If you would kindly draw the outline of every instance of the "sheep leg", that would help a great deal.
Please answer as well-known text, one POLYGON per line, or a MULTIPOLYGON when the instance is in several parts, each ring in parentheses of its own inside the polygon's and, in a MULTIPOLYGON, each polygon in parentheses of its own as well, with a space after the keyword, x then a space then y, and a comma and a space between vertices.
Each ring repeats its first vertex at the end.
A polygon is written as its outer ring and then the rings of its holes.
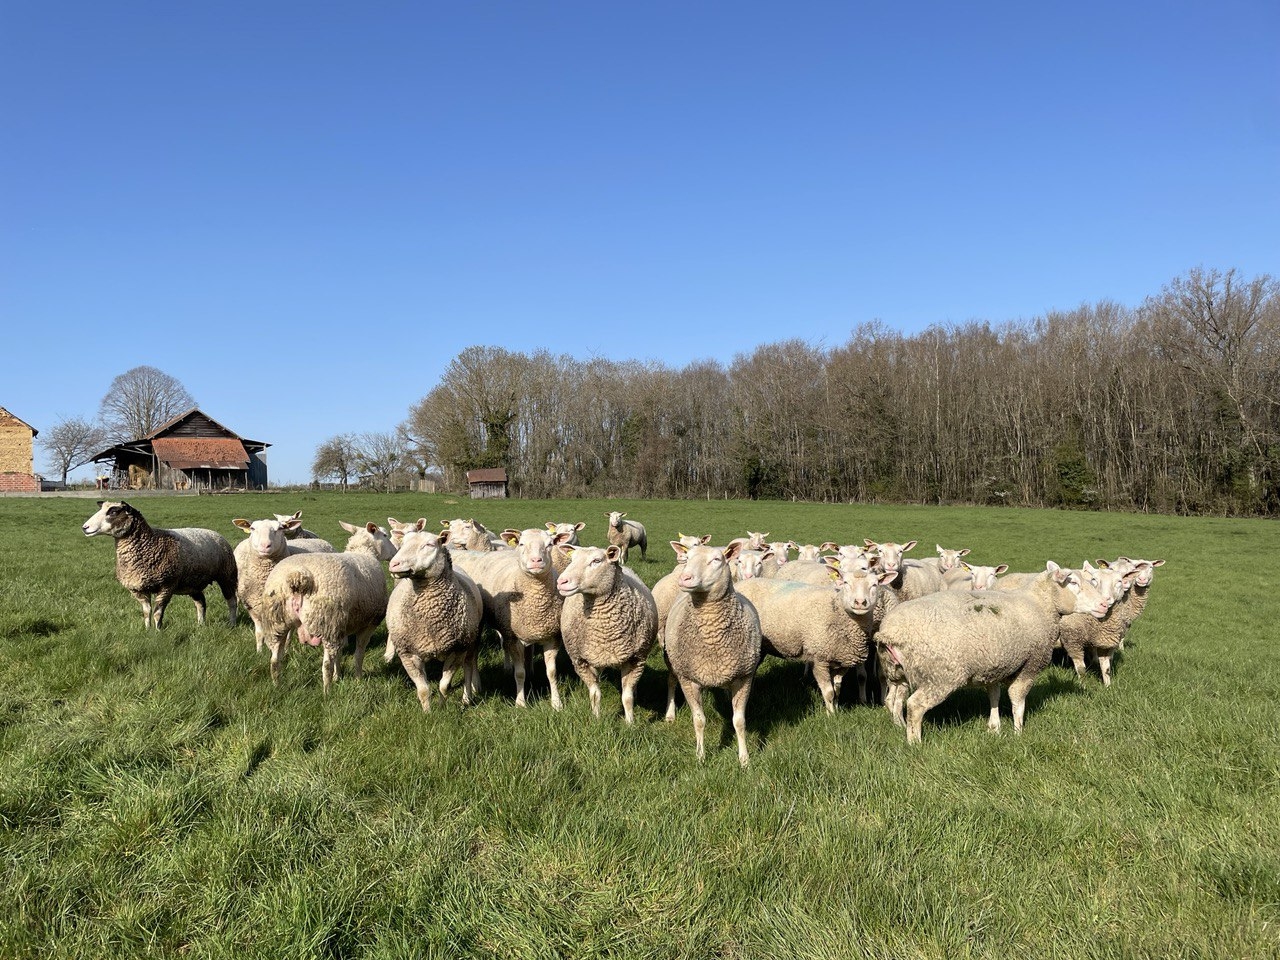
POLYGON ((692 715, 695 733, 697 758, 701 761, 705 759, 704 735, 706 719, 702 703, 702 687, 694 681, 679 678, 679 682, 692 715))
POLYGON ((282 672, 284 663, 288 654, 288 643, 289 631, 287 630, 279 634, 272 636, 269 641, 271 649, 271 663, 270 668, 273 685, 278 686, 282 672))
POLYGON ((150 594, 145 593, 138 591, 130 591, 135 600, 140 604, 144 620, 144 630, 150 629, 151 625, 151 615, 152 611, 150 594))
POLYGON ((741 766, 746 767, 749 763, 746 740, 746 705, 749 698, 754 677, 747 677, 736 681, 730 685, 731 698, 733 709, 733 724, 736 735, 738 747, 738 757, 741 766))
MULTIPOLYGON (((207 605, 204 590, 193 591, 188 594, 195 602, 198 624, 204 624, 206 620, 207 605)), ((235 625, 233 620, 232 625, 235 625)))
POLYGON ((907 743, 920 743, 922 738, 922 723, 924 715, 930 709, 943 701, 950 691, 925 687, 920 687, 906 701, 906 717, 907 743))
POLYGON ((383 657, 385 663, 391 663, 396 656, 397 651, 392 640, 389 635, 384 652, 383 657))
POLYGON ((474 646, 467 651, 464 661, 464 682, 462 703, 469 706, 478 697, 480 689, 478 671, 478 648, 474 646))
POLYGON ((430 684, 426 675, 423 660, 418 654, 402 652, 399 655, 400 662, 416 688, 417 696, 423 712, 430 712, 430 684))
POLYGON ((599 675, 599 671, 590 664, 584 661, 575 661, 573 665, 581 680, 587 685, 593 716, 599 720, 600 715, 601 697, 602 699, 599 675))
POLYGON ((235 585, 231 584, 230 593, 224 586, 222 589, 223 596, 228 608, 228 626, 235 627, 238 621, 238 598, 236 594, 235 585))
POLYGON ((330 693, 332 685, 337 681, 339 674, 339 663, 341 655, 341 647, 339 643, 325 640, 323 644, 322 677, 323 692, 326 696, 330 693))
POLYGON ((563 704, 558 690, 556 660, 559 650, 559 645, 554 643, 544 644, 543 657, 550 690, 552 707, 556 710, 562 709, 563 704))
POLYGON ((1037 676, 1037 671, 1031 671, 1023 670, 1010 684, 1008 689, 1013 708, 1014 731, 1021 734, 1025 712, 1025 703, 1027 695, 1037 676))
POLYGON ((1111 682, 1111 654, 1104 655, 1100 653, 1098 656, 1098 661, 1104 686, 1110 686, 1111 682))
POLYGON ((645 667, 644 661, 640 660, 623 665, 621 669, 621 678, 622 702, 626 724, 634 723, 634 711, 635 691, 636 687, 645 667))
POLYGON ((988 730, 994 733, 999 733, 1001 723, 999 713, 999 706, 1002 689, 1002 685, 998 683, 989 683, 987 687, 990 708, 988 724, 988 730))
MULTIPOLYGON (((445 659, 442 669, 441 677, 439 683, 439 691, 442 697, 446 696, 454 674, 456 671, 458 663, 458 658, 454 656, 445 659)), ((465 687, 465 675, 464 677, 464 689, 465 687)))
POLYGON ((162 629, 164 616, 168 603, 172 596, 172 591, 163 590, 156 593, 152 601, 151 609, 152 613, 152 619, 156 630, 162 629))
POLYGON ((814 678, 821 692, 827 712, 833 714, 835 710, 835 689, 830 669, 826 663, 813 662, 812 667, 814 678))
POLYGON ((514 675, 516 688, 516 704, 522 707, 526 706, 525 691, 526 672, 524 646, 517 641, 504 641, 504 648, 508 659, 511 663, 514 675))
POLYGON ((376 625, 356 635, 356 640, 353 661, 353 677, 360 680, 363 675, 363 661, 366 650, 376 626, 376 625))
POLYGON ((664 721, 670 723, 675 721, 677 712, 676 699, 676 690, 678 681, 671 667, 670 661, 664 647, 663 654, 667 669, 668 687, 668 691, 667 706, 664 721))

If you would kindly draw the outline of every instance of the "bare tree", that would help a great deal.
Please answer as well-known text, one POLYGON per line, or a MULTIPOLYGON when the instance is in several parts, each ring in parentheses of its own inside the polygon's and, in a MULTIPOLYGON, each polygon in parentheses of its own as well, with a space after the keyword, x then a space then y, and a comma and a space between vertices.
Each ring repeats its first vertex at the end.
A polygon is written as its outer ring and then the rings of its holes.
POLYGON ((69 471, 85 463, 108 443, 101 428, 96 424, 80 417, 71 417, 60 420, 41 435, 40 442, 48 456, 48 469, 61 475, 61 483, 66 484, 69 471))
POLYGON ((312 465, 312 477, 317 481, 332 479, 339 483, 344 491, 348 489, 351 478, 357 474, 359 453, 356 438, 353 434, 347 433, 332 437, 322 443, 316 450, 312 465))
POLYGON ((120 442, 145 437, 176 416, 195 406, 196 402, 180 382, 157 368, 143 365, 133 368, 115 377, 101 402, 99 416, 102 427, 110 440, 120 442))
POLYGON ((361 477, 374 486, 392 492, 397 481, 403 482, 406 478, 406 469, 410 466, 402 437, 396 433, 382 432, 363 433, 355 439, 355 462, 361 477))

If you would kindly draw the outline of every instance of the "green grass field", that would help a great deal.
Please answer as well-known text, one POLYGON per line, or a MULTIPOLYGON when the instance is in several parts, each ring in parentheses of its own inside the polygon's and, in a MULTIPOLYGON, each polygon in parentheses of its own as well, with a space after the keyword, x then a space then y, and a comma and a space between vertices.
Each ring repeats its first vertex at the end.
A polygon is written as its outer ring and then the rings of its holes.
POLYGON ((530 709, 517 709, 496 648, 482 656, 482 702, 463 709, 456 690, 424 715, 400 666, 382 665, 380 628, 362 681, 345 676, 325 701, 316 650, 296 650, 276 690, 246 618, 229 630, 221 596, 209 589, 209 624, 198 628, 190 599, 173 600, 162 632, 143 632, 138 604, 114 581, 111 541, 80 534, 93 500, 0 498, 0 957, 771 957, 1273 957, 1280 951, 1280 609, 1273 565, 1280 542, 1275 522, 1040 511, 727 502, 529 501, 477 502, 422 495, 261 494, 133 500, 154 526, 209 526, 238 541, 231 519, 302 509, 305 525, 341 545, 339 521, 476 516, 492 529, 585 519, 584 543, 603 544, 607 510, 622 509, 649 528, 649 559, 632 563, 650 585, 671 568, 676 533, 711 533, 717 543, 754 529, 801 542, 919 539, 912 556, 932 555, 934 543, 973 548, 972 560, 1026 569, 1122 554, 1168 560, 1117 664, 1112 688, 1054 666, 1034 686, 1023 736, 987 734, 985 691, 964 691, 927 716, 923 744, 911 748, 883 710, 846 701, 833 717, 797 664, 765 661, 747 713, 752 765, 739 769, 724 694, 708 695, 708 760, 697 763, 689 710, 664 725, 665 671, 657 652, 640 686, 635 727, 622 724, 616 673, 606 675, 603 720, 592 720, 586 692, 563 661, 565 711, 551 711, 539 665, 530 709))

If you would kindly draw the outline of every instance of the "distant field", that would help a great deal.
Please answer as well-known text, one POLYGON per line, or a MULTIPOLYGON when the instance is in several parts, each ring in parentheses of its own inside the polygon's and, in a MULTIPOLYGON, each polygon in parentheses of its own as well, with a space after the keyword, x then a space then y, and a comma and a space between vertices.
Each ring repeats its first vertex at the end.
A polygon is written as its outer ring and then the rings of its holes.
POLYGON ((551 711, 539 666, 531 708, 518 710, 496 649, 482 657, 483 701, 465 710, 455 693, 424 716, 400 667, 382 665, 380 629, 362 682, 345 676, 326 703, 315 650, 296 650, 275 690, 246 618, 232 631, 216 588, 209 591, 209 625, 199 629, 190 599, 173 600, 163 633, 144 633, 137 603, 114 581, 111 542, 80 534, 93 500, 0 498, 0 932, 0 957, 772 957, 1272 957, 1280 950, 1280 593, 1275 586, 1280 527, 1265 521, 973 508, 878 507, 757 502, 473 501, 442 496, 325 493, 141 499, 136 504, 155 526, 208 526, 238 540, 231 519, 302 509, 306 526, 341 544, 339 521, 475 516, 492 529, 585 519, 584 542, 603 544, 607 511, 620 509, 649 527, 649 559, 632 563, 650 585, 671 568, 677 533, 711 534, 717 543, 754 529, 801 542, 919 539, 912 556, 932 555, 934 544, 972 547, 974 561, 1029 569, 1121 554, 1166 559, 1108 689, 1054 666, 1034 686, 1023 736, 987 734, 985 692, 958 694, 926 717, 923 744, 912 748, 882 709, 846 703, 831 717, 798 665, 765 661, 747 713, 751 767, 739 769, 724 695, 708 696, 708 760, 697 763, 689 710, 664 725, 665 670, 656 652, 640 686, 636 726, 623 725, 616 673, 606 675, 601 722, 565 661, 566 710, 551 711))

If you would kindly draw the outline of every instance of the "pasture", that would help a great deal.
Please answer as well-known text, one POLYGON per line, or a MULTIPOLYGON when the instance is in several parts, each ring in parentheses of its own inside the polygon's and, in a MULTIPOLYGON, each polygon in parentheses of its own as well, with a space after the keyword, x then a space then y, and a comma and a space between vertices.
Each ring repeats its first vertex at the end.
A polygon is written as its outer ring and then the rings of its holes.
POLYGON ((592 719, 585 689, 562 660, 563 713, 550 710, 539 664, 530 708, 517 709, 496 647, 481 655, 482 701, 463 709, 457 689, 424 715, 400 666, 381 663, 385 627, 375 633, 362 682, 345 673, 326 702, 315 649, 295 649, 277 690, 245 616, 230 630, 221 596, 208 590, 209 623, 199 628, 190 599, 174 598, 162 632, 144 632, 138 605, 114 580, 112 543, 80 533, 93 500, 0 498, 0 867, 6 903, 0 913, 0 956, 23 957, 791 957, 1265 957, 1280 949, 1280 672, 1274 650, 1280 609, 1273 564, 1280 542, 1275 522, 1023 510, 728 502, 478 501, 414 494, 269 494, 131 500, 154 526, 207 526, 238 542, 231 519, 302 510, 305 526, 342 545, 338 521, 475 517, 494 530, 584 519, 583 543, 604 544, 607 511, 624 510, 649 528, 649 559, 631 564, 650 585, 671 569, 676 533, 711 534, 717 544, 751 529, 802 542, 919 539, 913 558, 932 555, 934 544, 972 548, 972 561, 1027 570, 1120 554, 1167 559, 1105 691, 1095 669, 1082 686, 1069 668, 1051 667, 1035 683, 1022 736, 986 732, 986 693, 966 690, 928 714, 922 744, 910 748, 882 708, 857 705, 848 686, 835 717, 797 664, 765 660, 747 711, 751 766, 739 769, 724 693, 708 694, 707 762, 697 763, 689 709, 664 724, 666 670, 656 649, 639 688, 635 726, 623 725, 616 673, 606 673, 602 720, 592 719))

